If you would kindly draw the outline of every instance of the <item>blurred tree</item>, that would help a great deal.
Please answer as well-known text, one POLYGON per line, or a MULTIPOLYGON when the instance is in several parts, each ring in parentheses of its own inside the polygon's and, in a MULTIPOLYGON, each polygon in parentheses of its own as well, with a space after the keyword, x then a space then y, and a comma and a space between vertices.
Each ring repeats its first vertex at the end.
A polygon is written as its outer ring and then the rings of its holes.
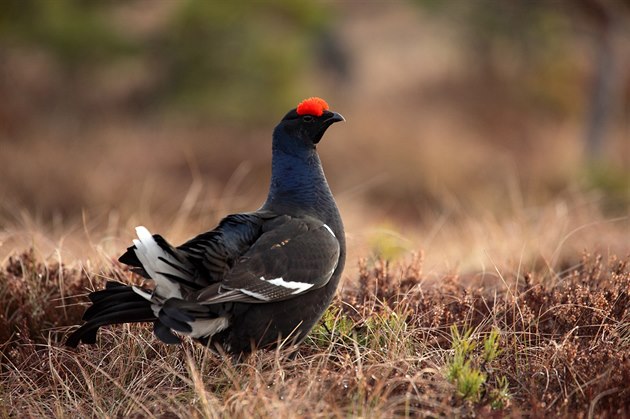
POLYGON ((565 114, 575 112, 575 93, 566 90, 563 86, 563 82, 574 78, 572 62, 571 49, 567 47, 570 23, 566 14, 559 13, 549 2, 522 0, 515 0, 504 2, 493 0, 480 0, 468 2, 425 0, 413 0, 416 4, 434 14, 447 19, 455 26, 462 36, 463 52, 468 54, 469 70, 471 76, 497 89, 511 89, 522 98, 545 108, 546 112, 565 114))
POLYGON ((238 119, 268 115, 269 109, 282 109, 294 101, 294 84, 303 68, 311 63, 313 37, 326 21, 328 9, 315 2, 287 0, 273 0, 262 2, 215 2, 203 0, 184 0, 176 11, 165 30, 152 41, 154 56, 160 57, 165 76, 162 83, 162 92, 167 100, 174 99, 176 103, 194 109, 210 110, 210 114, 217 114, 238 119))
POLYGON ((589 158, 598 158, 607 134, 610 117, 619 114, 621 87, 629 71, 618 64, 619 51, 615 50, 616 37, 628 35, 621 30, 630 20, 630 3, 626 0, 610 0, 546 1, 514 0, 503 2, 494 0, 458 1, 414 0, 415 4, 432 13, 451 19, 462 31, 470 56, 471 69, 476 69, 476 76, 494 89, 511 89, 543 111, 567 116, 584 114, 586 147, 589 158), (590 58, 592 81, 582 80, 576 70, 582 57, 575 50, 574 38, 585 34, 593 40, 594 52, 590 58))
POLYGON ((578 12, 581 18, 589 24, 592 29, 593 47, 595 59, 593 63, 593 81, 591 87, 586 134, 586 142, 589 155, 596 159, 601 157, 602 145, 606 137, 609 126, 609 120, 618 105, 625 74, 623 74, 615 48, 616 37, 621 34, 624 20, 627 25, 630 12, 630 2, 624 9, 622 4, 604 0, 580 0, 576 2, 578 12))
MULTIPOLYGON (((126 108, 118 101, 112 109, 124 112, 155 106, 168 109, 183 109, 187 112, 199 112, 221 120, 254 121, 260 116, 269 114, 269 109, 284 109, 295 101, 294 90, 302 70, 310 65, 315 51, 316 38, 329 19, 332 7, 305 0, 281 0, 234 2, 222 1, 188 0, 154 2, 109 0, 5 0, 0 7, 0 61, 12 52, 28 49, 44 50, 63 70, 64 79, 50 85, 64 85, 64 101, 76 100, 74 107, 81 108, 81 95, 106 98, 110 94, 107 83, 99 85, 108 69, 119 78, 127 78, 143 85, 134 93, 133 86, 128 86, 128 103, 126 108), (133 28, 133 17, 122 24, 116 12, 135 3, 140 7, 151 7, 147 14, 163 8, 167 15, 156 29, 139 35, 133 28), (134 78, 124 71, 129 67, 143 69, 144 75, 134 78), (121 62, 131 63, 126 66, 114 67, 121 62), (86 93, 86 86, 92 90, 86 93)), ((21 76, 5 72, 4 83, 10 83, 21 76)))
POLYGON ((98 60, 108 60, 120 55, 137 52, 137 47, 123 34, 117 32, 105 19, 104 10, 105 2, 73 0, 56 0, 50 1, 28 0, 5 0, 1 6, 0 21, 0 41, 4 47, 21 47, 25 44, 34 45, 49 51, 57 57, 61 63, 71 70, 98 60))

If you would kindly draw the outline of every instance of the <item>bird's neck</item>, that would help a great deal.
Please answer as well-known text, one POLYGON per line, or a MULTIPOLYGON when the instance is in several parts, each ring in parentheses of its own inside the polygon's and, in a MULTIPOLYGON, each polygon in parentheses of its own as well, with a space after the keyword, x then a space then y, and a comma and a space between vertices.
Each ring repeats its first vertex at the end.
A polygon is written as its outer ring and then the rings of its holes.
POLYGON ((293 209, 297 209, 319 215, 318 212, 330 210, 331 205, 336 208, 318 156, 315 149, 298 151, 292 150, 287 151, 274 146, 272 158, 272 172, 269 192, 267 200, 263 207, 271 210, 289 212, 293 209))

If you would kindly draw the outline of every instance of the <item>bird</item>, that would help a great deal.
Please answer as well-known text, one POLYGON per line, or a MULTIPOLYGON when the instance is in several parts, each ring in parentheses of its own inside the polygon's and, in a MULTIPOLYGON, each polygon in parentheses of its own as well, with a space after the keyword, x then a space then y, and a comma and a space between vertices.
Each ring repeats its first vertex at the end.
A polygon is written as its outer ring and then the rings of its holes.
POLYGON ((141 285, 127 285, 117 281, 108 281, 103 289, 89 293, 91 304, 84 312, 82 325, 68 337, 65 345, 76 348, 80 343, 95 344, 99 328, 108 325, 126 323, 152 323, 155 336, 165 344, 179 344, 186 335, 215 352, 236 355, 248 354, 257 349, 272 349, 278 347, 298 347, 332 302, 344 268, 346 253, 344 226, 317 152, 317 146, 330 125, 346 120, 341 114, 331 111, 326 101, 316 96, 302 101, 287 113, 273 130, 270 186, 267 198, 257 211, 227 215, 215 228, 174 247, 158 234, 151 234, 144 226, 136 227, 137 238, 118 260, 147 280, 141 285))

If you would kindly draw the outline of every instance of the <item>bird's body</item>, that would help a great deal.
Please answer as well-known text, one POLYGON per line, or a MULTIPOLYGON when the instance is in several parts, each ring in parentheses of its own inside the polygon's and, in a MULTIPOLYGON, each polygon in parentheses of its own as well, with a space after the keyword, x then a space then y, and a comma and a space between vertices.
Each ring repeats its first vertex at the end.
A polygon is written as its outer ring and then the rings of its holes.
POLYGON ((136 322, 153 322, 155 335, 166 343, 180 343, 179 335, 187 335, 213 348, 219 345, 225 352, 237 354, 248 352, 255 348, 270 347, 280 342, 299 343, 319 319, 333 298, 345 263, 345 241, 343 225, 316 151, 316 145, 330 124, 343 120, 340 115, 329 111, 326 102, 311 97, 286 115, 273 132, 272 175, 268 198, 262 207, 255 212, 226 216, 214 230, 202 234, 177 247, 170 246, 160 235, 152 235, 143 227, 136 228, 138 238, 119 259, 141 275, 154 281, 156 287, 152 289, 109 282, 105 289, 90 294, 92 305, 84 314, 85 324, 71 335, 66 344, 95 343, 98 327, 109 324, 136 322))

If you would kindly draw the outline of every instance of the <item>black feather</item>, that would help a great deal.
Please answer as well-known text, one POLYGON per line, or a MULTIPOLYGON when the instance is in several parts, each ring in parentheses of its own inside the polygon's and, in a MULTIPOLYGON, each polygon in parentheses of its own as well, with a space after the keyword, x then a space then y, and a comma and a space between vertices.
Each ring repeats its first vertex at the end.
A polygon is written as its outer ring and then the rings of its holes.
POLYGON ((137 248, 134 246, 130 246, 124 254, 119 257, 118 261, 132 267, 130 268, 131 271, 147 279, 151 279, 150 275, 146 271, 142 265, 142 264, 133 250, 137 248))
POLYGON ((168 254, 177 260, 179 260, 179 256, 175 251, 173 247, 160 235, 159 234, 155 234, 154 233, 153 238, 160 248, 163 250, 168 254))
POLYGON ((99 328, 106 325, 125 323, 146 322, 156 320, 149 303, 144 307, 137 307, 120 311, 115 311, 107 315, 94 318, 86 323, 74 332, 66 341, 66 346, 75 347, 81 342, 94 344, 96 340, 96 335, 99 328))
POLYGON ((123 284, 113 281, 109 281, 104 290, 96 291, 90 294, 89 298, 94 303, 86 311, 83 317, 87 322, 73 333, 66 342, 67 346, 76 347, 80 342, 89 343, 94 343, 96 338, 96 333, 100 327, 111 324, 145 322, 151 321, 155 320, 155 316, 151 308, 151 303, 134 292, 132 288, 123 284))
POLYGON ((110 295, 96 302, 85 311, 82 319, 86 321, 99 316, 107 312, 112 309, 120 309, 129 304, 134 304, 142 306, 147 305, 149 302, 138 295, 134 293, 125 293, 120 295, 110 295))
POLYGON ((165 258, 161 256, 158 256, 158 259, 177 270, 185 274, 190 277, 191 276, 193 276, 193 272, 185 268, 180 265, 175 264, 171 262, 165 258))
POLYGON ((160 316, 166 316, 174 320, 181 322, 194 322, 195 318, 194 316, 184 310, 182 310, 173 304, 173 299, 166 301, 162 308, 160 312, 160 316))
POLYGON ((181 339, 171 332, 172 331, 158 320, 154 321, 154 334, 164 343, 173 345, 181 343, 181 339))
POLYGON ((169 316, 166 312, 162 309, 159 314, 159 319, 163 324, 169 328, 179 332, 188 332, 188 333, 192 332, 192 326, 185 322, 169 316))
POLYGON ((126 252, 118 258, 118 261, 124 264, 131 266, 138 267, 142 267, 142 264, 138 258, 135 252, 136 246, 132 246, 128 247, 126 252))
POLYGON ((121 283, 114 281, 108 281, 106 284, 106 288, 102 290, 91 292, 88 297, 93 302, 97 302, 106 297, 110 295, 116 295, 121 293, 125 293, 127 292, 126 288, 130 288, 129 287, 121 283))
POLYGON ((193 282, 189 281, 182 277, 165 272, 156 272, 159 274, 164 276, 173 282, 176 283, 182 284, 195 290, 201 288, 199 285, 193 282))

